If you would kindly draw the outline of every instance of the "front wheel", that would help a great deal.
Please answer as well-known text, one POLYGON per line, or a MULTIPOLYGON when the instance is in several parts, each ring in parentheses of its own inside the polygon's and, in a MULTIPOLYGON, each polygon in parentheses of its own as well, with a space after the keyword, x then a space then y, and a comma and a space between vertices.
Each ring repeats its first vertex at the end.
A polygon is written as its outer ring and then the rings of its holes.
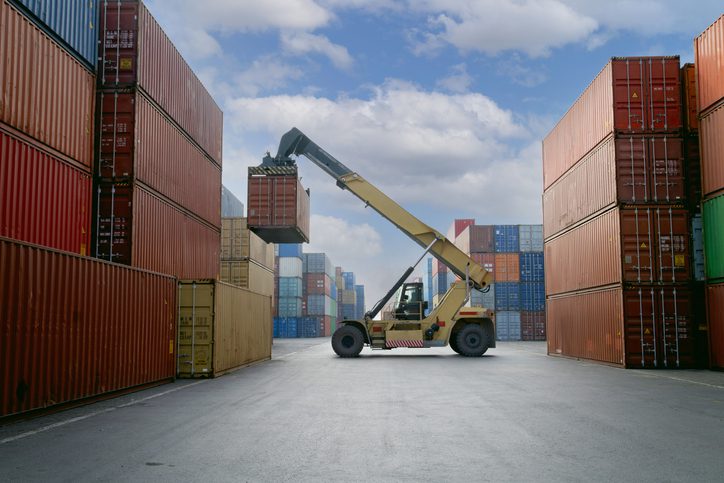
POLYGON ((335 331, 332 337, 332 348, 337 355, 344 358, 358 357, 364 345, 364 335, 358 328, 352 325, 344 325, 335 331))
POLYGON ((468 357, 478 357, 483 355, 488 349, 487 340, 485 332, 478 324, 469 324, 457 333, 456 340, 457 352, 462 355, 468 357))

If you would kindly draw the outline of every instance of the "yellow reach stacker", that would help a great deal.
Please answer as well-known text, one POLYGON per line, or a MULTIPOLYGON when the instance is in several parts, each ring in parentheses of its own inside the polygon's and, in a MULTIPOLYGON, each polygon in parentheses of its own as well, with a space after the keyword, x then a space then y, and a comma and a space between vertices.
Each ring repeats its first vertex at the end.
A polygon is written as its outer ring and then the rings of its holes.
POLYGON ((276 157, 266 155, 261 166, 267 168, 296 166, 292 155, 303 155, 334 178, 338 186, 353 193, 422 247, 424 251, 415 264, 409 267, 383 298, 360 320, 343 320, 332 336, 332 349, 341 357, 358 357, 365 344, 374 349, 445 347, 448 343, 457 354, 471 357, 480 356, 495 345, 495 328, 493 312, 484 308, 464 306, 470 298, 471 290, 489 290, 492 275, 440 233, 422 222, 391 199, 358 174, 354 172, 322 149, 299 130, 294 128, 283 136, 276 157), (423 300, 423 288, 420 282, 405 283, 416 266, 429 252, 447 266, 460 279, 453 283, 436 307, 425 317, 426 304, 423 300), (373 320, 385 305, 396 294, 394 318, 390 320, 373 320))

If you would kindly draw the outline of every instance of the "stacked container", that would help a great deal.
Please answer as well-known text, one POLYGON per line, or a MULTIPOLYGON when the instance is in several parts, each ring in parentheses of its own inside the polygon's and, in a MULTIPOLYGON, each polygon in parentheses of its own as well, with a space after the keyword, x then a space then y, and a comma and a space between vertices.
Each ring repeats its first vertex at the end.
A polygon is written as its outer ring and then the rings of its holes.
POLYGON ((303 293, 304 289, 303 278, 303 273, 302 248, 301 244, 278 244, 278 250, 276 282, 278 297, 276 315, 279 317, 299 317, 303 315, 303 293))
POLYGON ((707 307, 710 342, 710 363, 713 368, 724 369, 724 80, 724 15, 695 39, 695 51, 698 106, 698 125, 700 132, 700 139, 703 223, 707 307))
POLYGON ((547 302, 548 352, 632 367, 682 367, 696 364, 695 350, 698 325, 692 301, 696 299, 695 288, 691 286, 690 229, 684 157, 679 57, 645 57, 641 58, 613 58, 543 141, 545 266, 556 268, 545 272, 547 302))
POLYGON ((245 288, 265 296, 274 296, 274 245, 266 243, 248 229, 246 218, 222 218, 220 275, 219 279, 224 282, 245 288))
POLYGON ((338 304, 339 308, 338 313, 341 320, 353 320, 357 319, 357 294, 355 290, 355 286, 356 278, 354 272, 341 272, 341 276, 343 283, 343 287, 341 291, 338 291, 338 304))
MULTIPOLYGON (((300 337, 331 336, 336 327, 337 311, 337 291, 334 279, 335 274, 332 262, 325 253, 304 253, 303 257, 304 277, 304 297, 306 301, 304 315, 313 318, 317 321, 316 325, 319 329, 316 335, 300 335, 300 337)), ((312 329, 303 332, 307 334, 313 334, 312 329)))
POLYGON ((355 315, 355 320, 363 320, 366 310, 365 305, 365 292, 364 285, 355 285, 356 302, 355 315))
POLYGON ((41 2, 25 1, 12 3, 0 2, 0 135, 0 236, 7 237, 83 255, 89 254, 91 242, 92 183, 96 44, 94 38, 95 2, 82 2, 66 9, 43 9, 41 2))
POLYGON ((219 274, 222 112, 141 1, 109 1, 100 3, 99 39, 101 70, 98 77, 99 137, 95 173, 95 193, 94 254, 99 258, 187 278, 217 278, 219 274))

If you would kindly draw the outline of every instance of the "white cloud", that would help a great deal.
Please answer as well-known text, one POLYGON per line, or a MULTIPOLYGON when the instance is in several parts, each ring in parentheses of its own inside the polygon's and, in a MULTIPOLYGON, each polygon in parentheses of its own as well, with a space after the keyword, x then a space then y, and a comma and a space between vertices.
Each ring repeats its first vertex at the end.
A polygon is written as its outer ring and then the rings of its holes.
POLYGON ((234 77, 236 93, 247 96, 255 96, 262 92, 267 93, 285 87, 290 80, 297 80, 303 76, 302 70, 272 57, 267 56, 253 61, 250 66, 234 77))
POLYGON ((316 214, 312 214, 310 222, 310 230, 312 237, 309 247, 305 247, 305 251, 316 252, 325 252, 333 260, 339 260, 346 259, 352 261, 363 261, 380 254, 382 250, 381 238, 379 233, 367 223, 353 224, 341 218, 316 214))
POLYGON ((543 67, 530 67, 526 66, 518 54, 512 54, 507 58, 500 61, 498 65, 498 74, 506 77, 510 79, 515 83, 527 87, 534 87, 539 85, 547 80, 547 74, 543 71, 543 67))
POLYGON ((313 34, 304 32, 282 32, 281 39, 283 49, 291 53, 298 54, 317 53, 328 57, 333 64, 338 68, 348 70, 353 64, 353 59, 345 47, 331 42, 326 36, 313 34))
POLYGON ((468 74, 466 65, 464 63, 453 66, 452 73, 448 76, 437 81, 438 86, 452 93, 464 93, 468 91, 474 79, 468 74))

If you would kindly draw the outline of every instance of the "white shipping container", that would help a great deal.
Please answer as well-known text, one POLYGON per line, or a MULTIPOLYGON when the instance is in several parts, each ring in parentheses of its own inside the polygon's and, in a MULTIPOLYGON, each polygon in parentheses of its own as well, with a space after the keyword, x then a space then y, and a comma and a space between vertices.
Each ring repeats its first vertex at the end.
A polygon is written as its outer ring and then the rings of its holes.
POLYGON ((521 315, 519 311, 500 311, 495 314, 496 332, 496 336, 497 340, 506 341, 516 341, 521 340, 521 315))
POLYGON ((292 277, 301 278, 303 275, 303 266, 301 258, 293 257, 279 257, 279 277, 292 277))
POLYGON ((519 225, 519 242, 520 252, 543 252, 543 225, 519 225))

